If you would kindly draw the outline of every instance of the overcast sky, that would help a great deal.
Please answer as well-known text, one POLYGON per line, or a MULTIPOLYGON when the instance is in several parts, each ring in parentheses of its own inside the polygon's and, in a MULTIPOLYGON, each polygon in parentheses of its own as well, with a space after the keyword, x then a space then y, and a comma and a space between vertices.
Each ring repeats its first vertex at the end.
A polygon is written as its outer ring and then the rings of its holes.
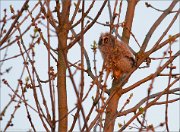
MULTIPOLYGON (((147 1, 140 1, 137 5, 133 24, 132 31, 141 45, 147 33, 152 25, 161 14, 161 13, 149 8, 146 8, 145 3, 147 1)), ((5 62, 2 67, 2 71, 7 68, 12 66, 13 67, 10 73, 2 76, 1 79, 4 78, 8 80, 11 86, 14 86, 14 90, 17 85, 17 80, 20 76, 22 67, 23 67, 22 61, 22 57, 18 57, 18 58, 5 62)), ((91 62, 93 62, 93 53, 91 49, 91 44, 92 46, 94 39, 97 43, 101 33, 109 31, 109 28, 96 24, 85 34, 85 48, 87 51, 90 58, 91 62)), ((48 79, 47 72, 47 52, 45 47, 41 44, 35 48, 36 54, 36 62, 37 70, 41 78, 44 80, 48 79)), ((18 130, 26 131, 31 128, 26 116, 26 111, 23 109, 26 107, 22 106, 17 112, 13 120, 14 126, 8 129, 9 130, 20 131, 18 130)), ((140 99, 144 98, 147 94, 147 90, 150 82, 147 82, 139 87, 123 96, 122 97, 119 102, 120 106, 118 107, 120 108, 127 98, 131 93, 135 94, 127 108, 129 108, 136 104, 140 99)), ((160 106, 152 107, 147 111, 147 116, 148 124, 153 124, 154 126, 158 126, 160 122, 164 122, 165 105, 160 106)), ((169 127, 171 131, 178 131, 180 122, 179 118, 180 114, 179 101, 169 105, 169 127)), ((136 82, 146 76, 155 71, 159 65, 159 61, 153 61, 150 69, 141 69, 136 71, 129 80, 128 84, 125 87, 136 82)), ((162 34, 164 30, 168 25, 174 15, 172 14, 166 18, 155 32, 152 37, 149 43, 148 49, 150 49, 162 34)), ((0 12, 1 17, 0 20, 2 20, 3 12, 5 8, 9 10, 9 6, 12 5, 15 10, 20 9, 24 2, 25 1, 20 1, 0 0, 0 12)), ((71 82, 68 78, 67 82, 68 98, 68 109, 70 110, 75 107, 76 100, 76 96, 71 84, 71 82)), ((10 89, 3 84, 1 84, 1 96, 0 100, 1 104, 1 111, 10 99, 10 95, 9 97, 8 94, 13 94, 10 89)), ((80 58, 80 48, 77 43, 68 53, 68 58, 70 62, 77 62, 80 58)), ((155 93, 164 89, 167 85, 167 79, 163 77, 155 80, 154 87, 152 93, 155 93)), ((163 10, 167 8, 170 4, 172 0, 162 1, 159 0, 153 1, 148 0, 153 6, 163 10)), ((1 122, 0 130, 3 130, 14 108, 14 103, 7 111, 5 116, 1 122)), ((179 25, 179 18, 172 27, 168 33, 164 40, 168 38, 168 35, 172 35, 178 33, 180 28, 179 25)), ((109 17, 108 8, 106 7, 98 20, 100 22, 104 22, 109 21, 109 17)), ((15 44, 11 47, 9 47, 8 52, 7 58, 19 53, 19 49, 15 44)), ((93 89, 89 96, 89 100, 85 101, 83 104, 85 107, 85 112, 89 113, 89 109, 92 103, 91 96, 94 96, 93 89)), ((101 5, 103 1, 99 0, 95 4, 93 8, 90 13, 90 16, 94 17, 97 13, 97 11, 101 5)), ((97 67, 100 71, 103 61, 100 52, 98 50, 97 55, 97 67)), ((131 114, 121 119, 117 118, 115 130, 119 130, 118 129, 117 123, 122 123, 128 120, 132 116, 131 114)), ((122 13, 120 22, 123 22, 125 17, 127 2, 123 1, 122 13)), ((85 93, 87 92, 90 85, 91 79, 86 74, 85 79, 85 93)), ((131 38, 129 44, 137 53, 139 49, 136 43, 132 37, 131 38)), ((35 106, 34 101, 31 97, 33 96, 32 91, 27 91, 29 92, 26 96, 28 99, 29 103, 35 106)), ((152 57, 163 57, 163 52, 168 47, 166 47, 151 56, 152 57)), ((174 43, 172 47, 174 53, 180 49, 179 44, 179 38, 178 42, 174 43)), ((28 34, 24 37, 28 45, 31 41, 29 34, 33 34, 33 30, 30 30, 28 34)), ((57 38, 52 36, 51 40, 51 44, 54 48, 57 46, 57 38)), ((37 124, 41 121, 37 118, 37 114, 31 114, 34 123, 37 124)), ((173 64, 177 66, 177 69, 173 73, 179 73, 179 61, 180 60, 176 59, 173 64)), ((81 79, 78 72, 75 76, 78 87, 81 79)), ((35 125, 37 130, 44 130, 43 126, 39 125, 35 125)), ((38 1, 30 1, 30 9, 38 1)), ((26 28, 30 20, 23 24, 22 30, 26 28)), ((72 121, 73 117, 69 115, 69 126, 71 126, 72 121)), ((80 31, 80 26, 74 29, 78 34, 80 31)), ((109 77, 108 82, 108 86, 111 86, 111 77, 109 77)), ((87 9, 91 1, 87 1, 85 9, 87 9)), ((6 50, 1 50, 1 58, 6 50)), ((56 69, 56 64, 52 61, 52 66, 56 69)), ((35 15, 40 10, 38 9, 31 15, 35 15)), ((172 87, 174 88, 179 87, 178 83, 172 87)), ((45 92, 48 87, 47 85, 43 87, 45 92)), ((8 17, 11 15, 9 11, 7 13, 8 17)), ((119 34, 121 34, 122 30, 120 27, 119 34)), ((79 131, 78 125, 75 130, 79 131)), ((178 4, 175 9, 179 9, 178 4)), ((114 1, 111 1, 113 7, 114 1)), ((96 115, 94 114, 90 120, 96 115)), ((166 74, 169 71, 165 70, 166 74)), ((23 78, 26 78, 25 74, 23 78)), ((8 23, 9 27, 11 25, 8 23)), ((34 112, 30 110, 32 113, 34 112)))

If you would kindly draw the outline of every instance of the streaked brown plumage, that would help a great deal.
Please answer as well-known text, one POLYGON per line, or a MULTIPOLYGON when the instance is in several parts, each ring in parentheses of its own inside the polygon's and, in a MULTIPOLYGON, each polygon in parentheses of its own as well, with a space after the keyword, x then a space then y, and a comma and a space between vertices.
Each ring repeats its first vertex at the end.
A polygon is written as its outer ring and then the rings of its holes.
POLYGON ((98 45, 101 53, 104 60, 104 66, 108 73, 111 72, 113 72, 113 77, 116 79, 120 78, 123 74, 127 73, 132 69, 135 64, 135 61, 133 55, 130 50, 127 46, 126 44, 121 41, 117 40, 114 36, 109 33, 103 33, 105 34, 101 34, 98 45))

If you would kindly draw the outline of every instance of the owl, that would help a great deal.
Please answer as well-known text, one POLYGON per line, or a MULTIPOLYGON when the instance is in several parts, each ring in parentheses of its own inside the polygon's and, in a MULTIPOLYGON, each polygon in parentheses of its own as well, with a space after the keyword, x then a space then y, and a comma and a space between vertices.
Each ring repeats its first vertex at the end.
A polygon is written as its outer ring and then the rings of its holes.
POLYGON ((101 53, 102 57, 104 60, 104 67, 106 70, 108 75, 111 71, 113 74, 113 78, 115 79, 119 79, 123 75, 129 72, 135 65, 135 60, 133 55, 127 45, 123 42, 118 40, 116 37, 109 33, 103 33, 105 34, 101 34, 98 44, 98 47, 101 53))

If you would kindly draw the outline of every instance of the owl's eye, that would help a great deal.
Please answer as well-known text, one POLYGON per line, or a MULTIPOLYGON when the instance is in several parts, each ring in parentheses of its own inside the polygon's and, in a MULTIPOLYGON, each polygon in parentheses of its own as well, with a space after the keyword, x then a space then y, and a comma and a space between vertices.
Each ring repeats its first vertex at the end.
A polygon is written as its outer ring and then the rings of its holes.
POLYGON ((104 37, 103 39, 104 43, 105 44, 109 42, 109 38, 108 37, 104 37))

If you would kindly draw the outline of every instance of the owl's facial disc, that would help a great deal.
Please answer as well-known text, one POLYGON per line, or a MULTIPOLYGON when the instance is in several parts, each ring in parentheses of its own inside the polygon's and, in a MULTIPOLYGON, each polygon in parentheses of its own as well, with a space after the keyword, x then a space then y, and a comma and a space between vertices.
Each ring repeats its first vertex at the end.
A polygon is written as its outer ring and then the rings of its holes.
POLYGON ((113 41, 111 35, 106 33, 107 34, 102 34, 99 40, 99 44, 98 42, 99 46, 110 45, 114 42, 113 41))
POLYGON ((104 38, 103 36, 103 43, 105 44, 109 43, 109 37, 105 36, 104 38))
POLYGON ((109 41, 109 38, 107 37, 104 38, 104 42, 106 45, 109 41))
POLYGON ((102 45, 109 43, 109 37, 107 36, 103 37, 101 37, 98 44, 101 46, 102 45))

